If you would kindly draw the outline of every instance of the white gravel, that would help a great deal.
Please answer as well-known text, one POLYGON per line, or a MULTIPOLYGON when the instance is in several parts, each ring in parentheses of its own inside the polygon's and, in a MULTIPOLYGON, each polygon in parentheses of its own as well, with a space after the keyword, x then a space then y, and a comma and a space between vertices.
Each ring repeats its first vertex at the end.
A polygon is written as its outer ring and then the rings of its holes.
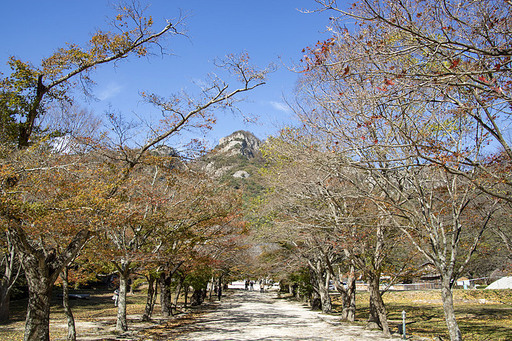
POLYGON ((362 327, 336 323, 329 323, 325 321, 333 322, 333 318, 310 310, 299 303, 277 298, 275 294, 246 291, 241 290, 223 299, 222 304, 214 311, 203 316, 196 321, 191 331, 183 335, 178 336, 175 340, 254 340, 262 341, 301 340, 338 340, 342 341, 391 340, 383 337, 381 332, 366 330, 362 327))

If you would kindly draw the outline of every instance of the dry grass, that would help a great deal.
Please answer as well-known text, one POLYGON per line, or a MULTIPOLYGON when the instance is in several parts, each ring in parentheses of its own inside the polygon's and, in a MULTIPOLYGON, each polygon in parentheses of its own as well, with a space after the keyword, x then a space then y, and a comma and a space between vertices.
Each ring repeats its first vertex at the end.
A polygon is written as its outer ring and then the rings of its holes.
MULTIPOLYGON (((455 290, 454 295, 456 315, 465 341, 512 340, 512 290, 455 290)), ((390 322, 390 326, 396 330, 402 319, 402 311, 406 310, 407 318, 407 333, 411 335, 432 338, 439 336, 444 340, 449 339, 445 324, 440 291, 435 290, 427 291, 405 291, 387 292, 384 296, 390 322)), ((369 294, 361 291, 357 296, 357 313, 356 317, 358 323, 365 323, 369 313, 368 304, 369 294)))
MULTIPOLYGON (((82 340, 113 340, 118 336, 115 329, 117 309, 114 305, 112 298, 112 291, 108 290, 81 290, 80 293, 86 293, 90 294, 90 299, 70 300, 70 302, 75 319, 78 337, 82 340)), ((146 328, 152 328, 158 325, 160 321, 157 311, 159 311, 159 306, 155 305, 155 318, 153 322, 141 322, 140 318, 144 310, 146 297, 144 292, 141 291, 127 297, 127 310, 129 330, 128 335, 133 335, 146 328)), ((11 320, 7 323, 0 326, 0 340, 5 341, 14 341, 23 340, 24 321, 26 312, 27 299, 11 302, 11 320)), ((61 300, 57 298, 57 292, 55 292, 52 302, 50 321, 50 334, 51 340, 65 340, 67 332, 67 324, 63 309, 61 304, 61 300)))

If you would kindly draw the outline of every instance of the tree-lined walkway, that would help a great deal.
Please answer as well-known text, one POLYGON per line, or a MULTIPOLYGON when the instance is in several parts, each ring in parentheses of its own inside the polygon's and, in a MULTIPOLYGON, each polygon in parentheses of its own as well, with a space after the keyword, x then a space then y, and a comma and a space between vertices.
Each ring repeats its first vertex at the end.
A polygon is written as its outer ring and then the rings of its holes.
POLYGON ((320 319, 320 314, 309 310, 298 303, 282 299, 278 299, 275 294, 263 294, 253 291, 238 291, 224 299, 215 311, 210 312, 198 318, 194 323, 178 327, 179 331, 175 330, 174 340, 286 340, 339 340, 343 341, 386 340, 380 332, 366 330, 362 327, 346 325, 335 326, 320 319))

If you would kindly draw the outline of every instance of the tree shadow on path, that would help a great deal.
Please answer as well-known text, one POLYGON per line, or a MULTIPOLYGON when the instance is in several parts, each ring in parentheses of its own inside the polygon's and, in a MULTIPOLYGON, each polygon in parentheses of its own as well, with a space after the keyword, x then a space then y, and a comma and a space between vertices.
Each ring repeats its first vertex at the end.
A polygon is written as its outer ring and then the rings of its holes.
POLYGON ((276 340, 280 341, 321 340, 390 340, 380 337, 379 332, 365 331, 359 327, 352 329, 342 328, 330 325, 318 318, 318 313, 306 309, 298 303, 285 300, 277 300, 275 294, 270 294, 247 291, 237 291, 228 294, 220 305, 214 310, 197 317, 195 321, 177 326, 167 334, 167 339, 178 340, 199 340, 203 341, 212 340, 221 341, 250 340, 265 341, 276 340))

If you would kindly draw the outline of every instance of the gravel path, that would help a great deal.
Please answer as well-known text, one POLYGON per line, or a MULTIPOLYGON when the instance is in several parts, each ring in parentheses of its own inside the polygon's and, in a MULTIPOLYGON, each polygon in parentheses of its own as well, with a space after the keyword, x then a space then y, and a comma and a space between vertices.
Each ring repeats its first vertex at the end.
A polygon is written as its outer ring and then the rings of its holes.
POLYGON ((276 341, 287 340, 293 341, 300 340, 338 340, 342 341, 389 340, 389 338, 384 338, 380 332, 366 330, 361 327, 342 324, 334 325, 325 321, 333 318, 310 310, 295 302, 277 298, 275 294, 262 294, 258 292, 242 291, 236 291, 235 293, 226 297, 216 310, 199 317, 192 325, 177 328, 187 328, 174 336, 173 340, 255 340, 259 341, 268 340, 276 341))

